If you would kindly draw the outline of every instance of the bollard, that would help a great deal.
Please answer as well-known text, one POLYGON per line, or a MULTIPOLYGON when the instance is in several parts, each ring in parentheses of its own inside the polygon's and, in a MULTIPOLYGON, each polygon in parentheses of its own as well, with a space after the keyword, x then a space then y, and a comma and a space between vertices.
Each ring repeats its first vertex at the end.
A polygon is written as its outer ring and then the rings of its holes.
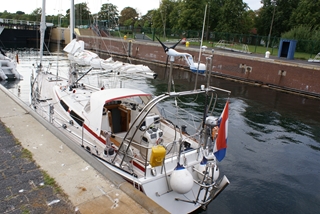
POLYGON ((265 56, 265 58, 269 58, 270 56, 270 52, 268 51, 266 51, 265 56))

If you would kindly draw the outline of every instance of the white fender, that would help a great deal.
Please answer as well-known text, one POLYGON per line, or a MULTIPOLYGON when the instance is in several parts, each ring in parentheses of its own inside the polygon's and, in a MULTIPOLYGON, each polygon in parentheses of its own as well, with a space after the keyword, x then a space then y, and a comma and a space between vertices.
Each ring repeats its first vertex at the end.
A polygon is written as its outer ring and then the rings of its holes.
POLYGON ((183 194, 187 193, 192 189, 193 185, 193 177, 191 173, 184 167, 178 163, 176 167, 171 175, 170 180, 170 185, 173 191, 174 191, 180 194, 183 194))

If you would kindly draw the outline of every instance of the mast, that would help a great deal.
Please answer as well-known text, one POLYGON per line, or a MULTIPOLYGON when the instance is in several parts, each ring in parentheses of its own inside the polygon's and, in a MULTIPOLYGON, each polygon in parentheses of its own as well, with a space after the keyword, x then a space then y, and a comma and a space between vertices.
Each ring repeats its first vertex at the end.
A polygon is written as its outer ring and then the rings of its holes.
POLYGON ((71 0, 70 13, 70 43, 73 39, 74 29, 74 0, 71 0))
POLYGON ((201 37, 201 41, 199 53, 198 63, 197 65, 196 76, 194 90, 196 90, 197 86, 198 73, 199 69, 201 55, 202 49, 203 39, 204 35, 204 31, 206 16, 207 9, 207 5, 206 3, 205 9, 203 23, 202 33, 201 37))
POLYGON ((40 32, 40 66, 42 66, 43 47, 44 45, 44 38, 46 27, 46 11, 45 13, 46 9, 46 0, 42 0, 42 11, 41 15, 40 32))

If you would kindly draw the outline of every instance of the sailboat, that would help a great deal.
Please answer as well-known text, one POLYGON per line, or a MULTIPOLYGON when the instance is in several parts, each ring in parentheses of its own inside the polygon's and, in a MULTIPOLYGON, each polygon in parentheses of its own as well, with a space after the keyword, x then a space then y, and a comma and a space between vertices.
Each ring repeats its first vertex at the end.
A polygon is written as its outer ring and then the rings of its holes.
POLYGON ((16 53, 15 58, 16 59, 13 59, 7 56, 1 48, 0 49, 0 80, 22 80, 23 78, 23 76, 18 72, 17 68, 18 56, 16 53))
POLYGON ((91 51, 85 49, 84 41, 76 39, 73 39, 64 49, 71 63, 75 63, 81 66, 88 66, 94 69, 102 69, 106 71, 118 72, 126 74, 136 74, 150 78, 155 79, 158 75, 147 66, 139 64, 138 65, 129 63, 126 63, 118 61, 114 61, 111 57, 107 59, 102 59, 95 53, 91 51))
MULTIPOLYGON (((3 80, 16 80, 23 79, 23 76, 19 74, 19 73, 16 68, 17 66, 18 59, 18 55, 16 53, 16 60, 13 59, 7 56, 5 52, 0 48, 0 81, 3 80)), ((0 35, 4 29, 4 27, 2 26, 0 26, 0 35)))
MULTIPOLYGON (((86 50, 84 41, 76 39, 73 39, 74 32, 73 29, 73 15, 71 9, 70 18, 71 22, 70 23, 70 42, 64 49, 71 63, 75 63, 80 66, 90 66, 93 70, 98 69, 102 69, 106 71, 111 71, 115 73, 132 74, 137 74, 149 78, 155 79, 158 75, 147 66, 140 64, 125 63, 118 61, 114 61, 112 57, 106 59, 102 59, 95 53, 89 50, 86 50)), ((129 62, 130 60, 129 56, 128 58, 129 62)), ((73 3, 71 2, 71 3, 73 7, 73 3)))
POLYGON ((207 84, 193 90, 175 92, 171 90, 172 78, 172 64, 175 58, 173 53, 180 53, 165 46, 166 53, 170 59, 170 72, 168 86, 168 90, 157 96, 150 94, 138 89, 116 87, 107 89, 94 87, 80 81, 84 77, 79 75, 76 63, 71 63, 70 72, 68 78, 59 77, 43 70, 39 69, 37 75, 31 82, 32 98, 31 107, 45 118, 54 126, 59 126, 61 131, 67 135, 86 151, 93 155, 107 167, 122 177, 170 213, 189 213, 199 208, 205 209, 229 184, 228 178, 220 175, 218 164, 226 155, 228 123, 228 111, 229 101, 227 101, 220 117, 214 116, 215 105, 218 94, 225 93, 230 96, 230 91, 211 86, 207 84), (205 100, 201 117, 192 115, 178 106, 179 98, 200 97, 201 95, 205 100), (164 108, 160 108, 163 101, 172 99, 174 104, 173 113, 164 108))

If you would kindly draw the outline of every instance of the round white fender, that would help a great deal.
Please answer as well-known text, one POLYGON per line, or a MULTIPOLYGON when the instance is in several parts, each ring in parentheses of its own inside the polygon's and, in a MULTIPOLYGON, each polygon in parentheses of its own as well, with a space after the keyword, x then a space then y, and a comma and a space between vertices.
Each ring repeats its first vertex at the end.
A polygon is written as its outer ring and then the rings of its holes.
POLYGON ((180 194, 184 194, 189 192, 192 189, 193 185, 193 177, 191 173, 184 167, 178 163, 177 166, 172 173, 170 179, 170 183, 172 190, 180 194))

